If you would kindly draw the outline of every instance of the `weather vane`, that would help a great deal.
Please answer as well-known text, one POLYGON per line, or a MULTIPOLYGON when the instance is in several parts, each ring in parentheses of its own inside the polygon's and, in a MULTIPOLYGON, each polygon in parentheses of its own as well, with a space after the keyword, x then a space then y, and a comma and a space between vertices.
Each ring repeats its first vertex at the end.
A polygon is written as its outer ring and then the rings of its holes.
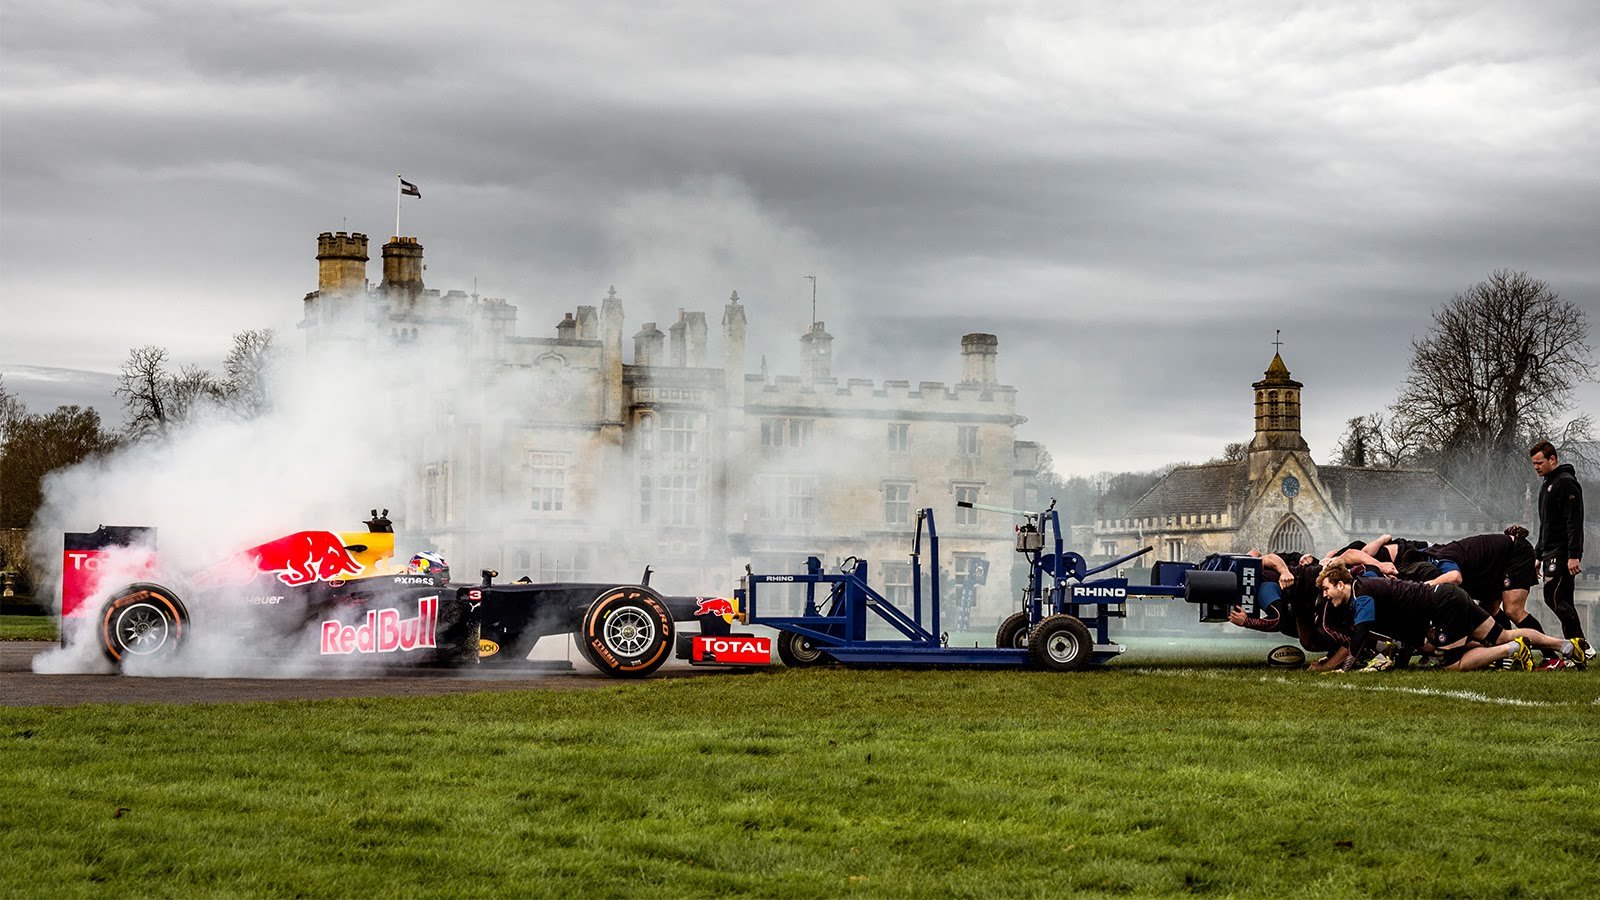
POLYGON ((1275 329, 1275 340, 1272 342, 1275 348, 1275 354, 1280 353, 1282 344, 1281 339, 1281 329, 1275 329))

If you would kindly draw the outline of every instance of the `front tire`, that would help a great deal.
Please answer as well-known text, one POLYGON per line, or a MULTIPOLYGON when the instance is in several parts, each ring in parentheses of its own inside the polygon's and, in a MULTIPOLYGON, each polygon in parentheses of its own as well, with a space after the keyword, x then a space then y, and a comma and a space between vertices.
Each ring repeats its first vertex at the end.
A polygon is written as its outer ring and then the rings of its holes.
POLYGON ((997 631, 996 642, 996 647, 1004 649, 1024 649, 1028 648, 1029 615, 1026 611, 1015 613, 1004 619, 997 631))
POLYGON ((777 641, 777 652, 785 666, 796 668, 814 666, 830 660, 828 656, 812 639, 793 632, 782 632, 777 641))
POLYGON ((103 651, 112 663, 122 667, 130 659, 166 658, 177 652, 188 629, 189 616, 182 602, 168 589, 152 583, 133 583, 119 590, 105 603, 100 613, 99 632, 103 651))
POLYGON ((1041 622, 1029 639, 1028 646, 1031 660, 1037 667, 1052 671, 1066 672, 1082 669, 1089 661, 1093 651, 1093 642, 1087 627, 1078 619, 1070 615, 1061 614, 1048 617, 1041 622))
POLYGON ((639 586, 620 586, 609 589, 592 602, 583 617, 576 635, 578 646, 588 660, 609 677, 642 677, 654 671, 667 659, 674 642, 674 625, 670 610, 654 592, 639 586))

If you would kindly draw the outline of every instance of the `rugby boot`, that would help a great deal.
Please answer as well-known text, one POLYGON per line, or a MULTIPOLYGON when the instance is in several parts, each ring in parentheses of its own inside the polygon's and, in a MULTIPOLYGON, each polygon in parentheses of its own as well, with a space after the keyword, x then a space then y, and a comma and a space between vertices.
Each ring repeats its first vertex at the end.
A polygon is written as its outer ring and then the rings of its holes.
POLYGON ((1519 637, 1513 639, 1514 648, 1506 659, 1512 663, 1511 669, 1518 671, 1532 671, 1534 667, 1531 650, 1523 638, 1519 637))

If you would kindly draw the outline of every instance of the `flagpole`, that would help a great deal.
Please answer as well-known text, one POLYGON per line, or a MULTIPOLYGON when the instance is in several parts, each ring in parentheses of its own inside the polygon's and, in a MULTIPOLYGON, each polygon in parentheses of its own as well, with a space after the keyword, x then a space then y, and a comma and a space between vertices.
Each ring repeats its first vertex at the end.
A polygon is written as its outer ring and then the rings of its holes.
POLYGON ((396 195, 396 215, 395 238, 400 237, 400 215, 401 189, 400 185, 401 177, 397 172, 396 195))

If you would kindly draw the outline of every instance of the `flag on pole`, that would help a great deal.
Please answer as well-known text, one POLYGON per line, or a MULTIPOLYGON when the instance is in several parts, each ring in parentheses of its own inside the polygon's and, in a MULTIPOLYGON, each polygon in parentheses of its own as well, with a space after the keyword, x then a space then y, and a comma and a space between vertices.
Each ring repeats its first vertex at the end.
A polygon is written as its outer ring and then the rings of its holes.
POLYGON ((400 194, 412 196, 420 198, 420 190, 416 185, 401 178, 400 179, 400 194))

